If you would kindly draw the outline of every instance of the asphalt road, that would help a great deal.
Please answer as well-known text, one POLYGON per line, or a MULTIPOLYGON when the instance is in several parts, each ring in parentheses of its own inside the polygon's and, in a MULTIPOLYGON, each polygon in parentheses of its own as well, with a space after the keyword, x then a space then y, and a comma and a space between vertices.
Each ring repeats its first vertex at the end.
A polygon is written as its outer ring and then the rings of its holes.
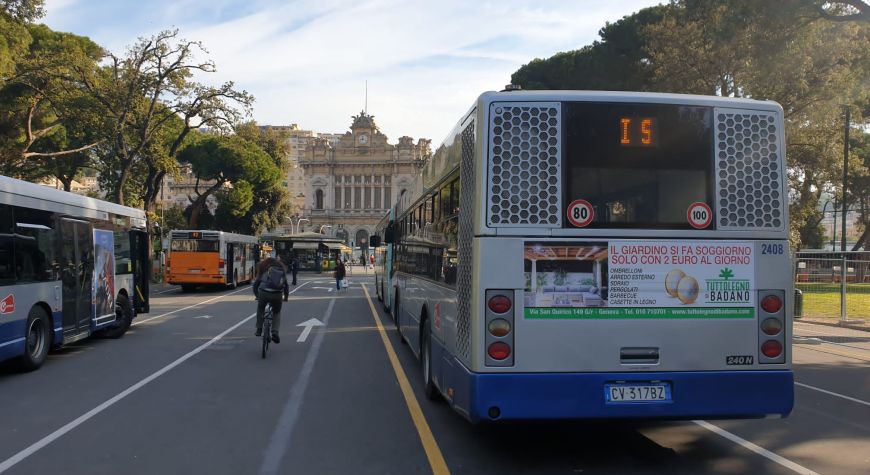
POLYGON ((121 340, 89 339, 52 353, 42 370, 18 374, 7 365, 0 366, 0 473, 18 474, 289 473, 313 474, 502 473, 796 473, 870 474, 870 333, 806 324, 795 324, 796 408, 788 419, 739 421, 529 423, 472 426, 442 403, 424 398, 418 362, 396 336, 389 316, 384 314, 372 291, 370 277, 351 276, 351 289, 337 294, 330 278, 303 275, 283 313, 281 344, 273 345, 266 361, 260 358, 258 338, 253 337, 255 304, 249 286, 232 291, 185 293, 173 289, 153 291, 152 313, 138 317, 132 330, 121 340), (304 328, 296 325, 314 318, 324 322, 299 343, 304 328))

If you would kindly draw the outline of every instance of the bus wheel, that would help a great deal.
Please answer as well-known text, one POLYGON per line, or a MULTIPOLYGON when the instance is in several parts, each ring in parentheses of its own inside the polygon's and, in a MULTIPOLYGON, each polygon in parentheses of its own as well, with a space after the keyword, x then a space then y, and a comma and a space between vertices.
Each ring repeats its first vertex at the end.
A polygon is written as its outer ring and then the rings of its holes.
POLYGON ((381 281, 380 285, 377 281, 377 278, 375 278, 376 282, 375 281, 376 293, 377 299, 382 302, 383 302, 384 297, 383 296, 383 286, 381 281))
POLYGON ((37 369, 43 364, 46 359, 51 340, 51 330, 48 317, 45 311, 39 307, 33 307, 29 312, 26 326, 25 347, 25 351, 18 361, 20 368, 24 371, 32 371, 37 369))
POLYGON ((114 339, 121 338, 126 332, 132 324, 133 313, 131 304, 129 298, 123 294, 119 294, 117 298, 115 306, 116 318, 116 326, 108 328, 103 333, 105 337, 114 339))
POLYGON ((421 358, 424 387, 424 394, 431 400, 436 400, 438 397, 438 390, 433 380, 432 375, 431 352, 431 330, 429 320, 424 320, 421 338, 421 358))
POLYGON ((194 290, 195 286, 193 285, 182 284, 181 287, 182 292, 190 292, 194 290))

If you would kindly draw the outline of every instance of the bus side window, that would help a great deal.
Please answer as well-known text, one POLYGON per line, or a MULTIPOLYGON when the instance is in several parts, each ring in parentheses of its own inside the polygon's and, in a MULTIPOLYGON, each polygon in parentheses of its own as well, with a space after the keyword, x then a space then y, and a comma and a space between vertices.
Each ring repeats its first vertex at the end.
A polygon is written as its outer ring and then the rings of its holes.
POLYGON ((4 204, 0 204, 0 285, 9 284, 13 283, 15 278, 13 252, 13 241, 12 237, 14 233, 12 213, 12 207, 4 204))
POLYGON ((56 234, 54 227, 53 214, 45 211, 16 207, 14 211, 15 231, 15 267, 17 281, 22 282, 51 281, 57 278, 55 262, 56 234))

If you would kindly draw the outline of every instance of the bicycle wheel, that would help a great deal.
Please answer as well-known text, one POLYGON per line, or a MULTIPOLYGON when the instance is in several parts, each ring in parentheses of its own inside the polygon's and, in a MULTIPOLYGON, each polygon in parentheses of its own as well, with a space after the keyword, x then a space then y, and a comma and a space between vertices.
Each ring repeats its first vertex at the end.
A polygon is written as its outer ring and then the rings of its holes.
POLYGON ((264 318, 262 348, 262 359, 265 359, 271 339, 271 322, 272 318, 271 316, 271 312, 268 312, 264 318))

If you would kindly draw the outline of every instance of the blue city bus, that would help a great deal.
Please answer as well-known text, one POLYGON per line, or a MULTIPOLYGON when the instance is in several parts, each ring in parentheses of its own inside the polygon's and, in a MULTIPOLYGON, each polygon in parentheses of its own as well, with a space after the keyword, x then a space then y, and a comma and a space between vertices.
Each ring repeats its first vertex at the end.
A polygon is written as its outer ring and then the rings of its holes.
POLYGON ((118 339, 126 332, 137 313, 147 313, 149 308, 149 279, 148 238, 144 211, 6 177, 0 176, 0 308, 0 361, 15 358, 23 370, 34 370, 42 365, 50 348, 78 341, 97 332, 118 339))
POLYGON ((382 239, 394 248, 392 273, 381 280, 400 335, 421 362, 426 395, 442 398, 472 422, 530 419, 631 418, 678 419, 786 417, 792 409, 794 395, 790 345, 793 286, 790 261, 783 111, 775 102, 719 97, 650 93, 567 91, 507 91, 482 93, 422 170, 415 195, 398 209, 382 239))

